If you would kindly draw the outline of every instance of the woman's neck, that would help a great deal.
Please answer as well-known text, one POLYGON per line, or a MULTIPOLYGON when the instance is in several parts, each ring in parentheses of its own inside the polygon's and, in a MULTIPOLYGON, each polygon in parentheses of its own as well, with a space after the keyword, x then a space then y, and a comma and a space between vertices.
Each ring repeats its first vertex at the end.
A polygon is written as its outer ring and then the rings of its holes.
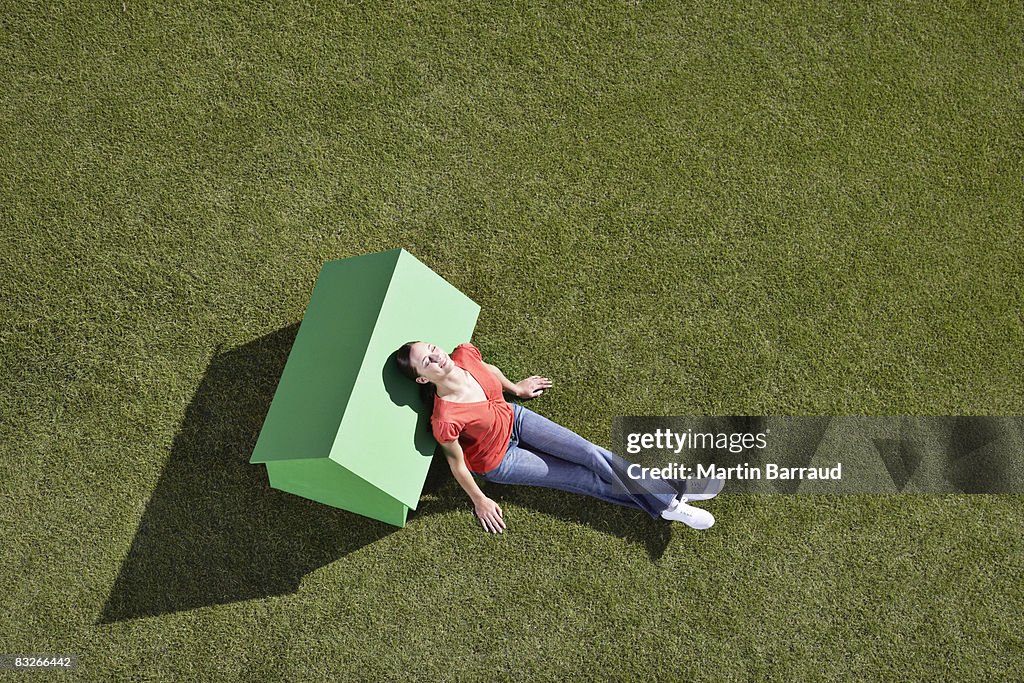
POLYGON ((451 397, 458 397, 465 393, 470 387, 469 377, 466 370, 456 365, 451 373, 444 378, 435 383, 436 392, 437 396, 443 399, 451 397))

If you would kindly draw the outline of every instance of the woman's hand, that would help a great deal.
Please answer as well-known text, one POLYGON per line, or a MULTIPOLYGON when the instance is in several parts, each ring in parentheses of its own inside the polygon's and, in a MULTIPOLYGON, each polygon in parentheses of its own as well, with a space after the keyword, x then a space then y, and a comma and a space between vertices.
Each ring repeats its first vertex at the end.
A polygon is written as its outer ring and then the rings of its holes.
POLYGON ((474 510, 484 529, 491 533, 502 533, 506 527, 503 520, 501 508, 491 499, 484 497, 474 504, 474 510))
POLYGON ((544 391, 552 386, 551 380, 545 377, 537 376, 532 376, 522 380, 515 385, 516 389, 516 395, 522 399, 531 399, 540 396, 544 391))

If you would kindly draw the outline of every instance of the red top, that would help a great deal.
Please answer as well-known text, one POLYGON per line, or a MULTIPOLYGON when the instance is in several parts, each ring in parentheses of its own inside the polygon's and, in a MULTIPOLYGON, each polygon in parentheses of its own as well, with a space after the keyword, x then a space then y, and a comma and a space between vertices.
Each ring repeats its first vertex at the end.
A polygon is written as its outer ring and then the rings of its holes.
POLYGON ((480 351, 469 342, 458 346, 449 356, 457 366, 466 370, 478 381, 488 400, 468 403, 458 403, 435 397, 431 423, 434 436, 441 443, 459 440, 468 469, 476 473, 485 473, 497 467, 503 458, 508 446, 512 430, 514 413, 511 405, 504 400, 500 383, 484 365, 480 351))

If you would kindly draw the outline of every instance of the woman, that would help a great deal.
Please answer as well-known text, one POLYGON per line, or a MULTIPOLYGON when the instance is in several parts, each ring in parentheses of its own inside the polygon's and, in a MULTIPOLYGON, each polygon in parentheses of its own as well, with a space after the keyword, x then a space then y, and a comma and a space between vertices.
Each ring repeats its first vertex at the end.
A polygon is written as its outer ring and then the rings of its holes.
POLYGON ((636 480, 626 474, 631 463, 520 405, 505 402, 502 391, 521 399, 533 399, 552 386, 550 379, 535 375, 512 384, 498 368, 483 361, 480 351, 470 343, 460 345, 449 355, 433 344, 417 341, 404 344, 395 355, 401 371, 433 394, 432 431, 444 452, 455 479, 472 500, 476 514, 485 530, 498 534, 506 528, 501 507, 482 492, 472 474, 494 483, 534 485, 579 493, 645 511, 653 517, 679 521, 697 529, 709 528, 715 521, 710 512, 686 504, 690 500, 706 500, 718 494, 724 482, 714 479, 699 493, 687 493, 687 482, 655 479, 636 480))

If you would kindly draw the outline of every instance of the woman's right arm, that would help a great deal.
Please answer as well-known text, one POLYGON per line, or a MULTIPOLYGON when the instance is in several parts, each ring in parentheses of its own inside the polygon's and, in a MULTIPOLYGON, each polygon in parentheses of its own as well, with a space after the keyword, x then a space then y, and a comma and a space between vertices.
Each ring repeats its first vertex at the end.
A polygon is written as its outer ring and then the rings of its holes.
POLYGON ((461 446, 457 439, 450 442, 440 444, 455 479, 472 500, 475 512, 485 530, 494 533, 501 533, 506 528, 500 507, 482 492, 465 463, 461 446))

